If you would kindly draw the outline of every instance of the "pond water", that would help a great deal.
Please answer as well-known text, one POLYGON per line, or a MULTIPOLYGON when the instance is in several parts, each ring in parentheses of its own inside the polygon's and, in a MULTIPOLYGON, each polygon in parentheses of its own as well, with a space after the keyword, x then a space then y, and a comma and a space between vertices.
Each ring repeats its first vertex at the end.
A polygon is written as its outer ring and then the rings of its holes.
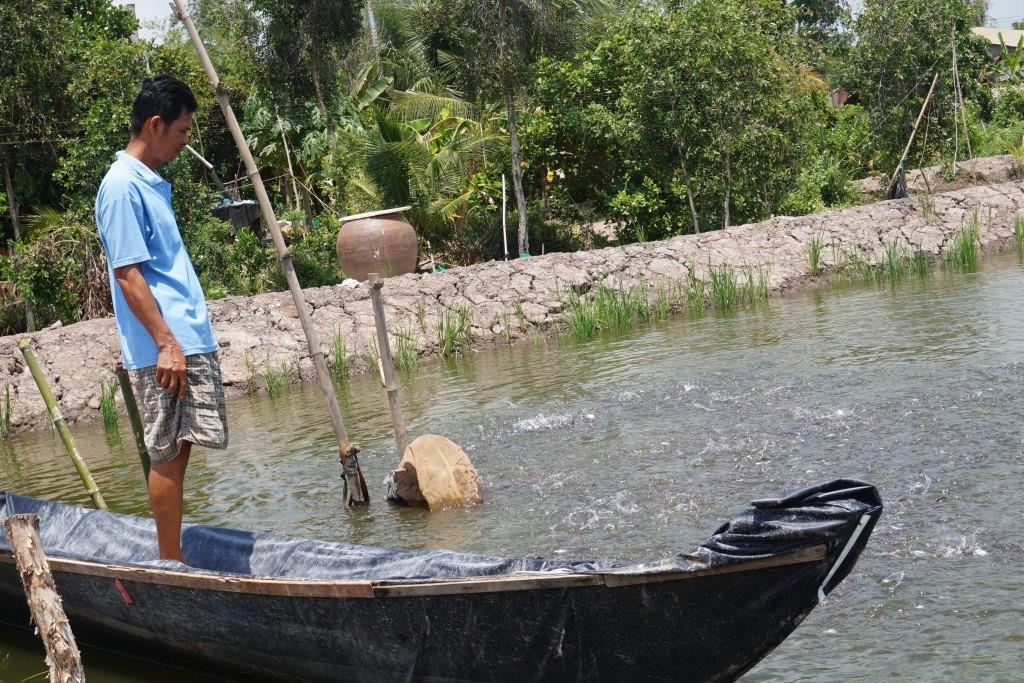
MULTIPOLYGON (((375 501, 367 510, 345 510, 334 443, 318 389, 310 384, 272 400, 262 395, 229 402, 231 445, 226 452, 197 451, 188 471, 186 521, 385 546, 627 560, 660 557, 691 549, 752 498, 842 476, 866 476, 880 487, 887 509, 855 571, 786 642, 748 675, 746 680, 954 679, 1019 680, 1024 664, 1024 544, 1021 488, 1024 484, 1024 269, 1015 257, 1002 257, 969 274, 937 273, 891 287, 853 286, 806 292, 772 301, 756 311, 670 320, 623 336, 580 343, 562 339, 476 353, 455 362, 426 364, 401 387, 409 434, 441 433, 462 446, 480 469, 487 501, 477 509, 434 512, 387 507, 380 482, 396 462, 385 395, 370 377, 352 378, 341 387, 342 406, 375 501)), ((0 456, 0 489, 81 504, 87 502, 59 440, 48 432, 19 436, 0 456)), ((73 428, 111 509, 147 515, 145 492, 127 421, 123 417, 118 436, 93 423, 73 428)), ((19 680, 41 672, 41 650, 30 636, 0 629, 0 680, 19 680)), ((85 650, 86 669, 92 681, 173 680, 178 673, 85 650)))

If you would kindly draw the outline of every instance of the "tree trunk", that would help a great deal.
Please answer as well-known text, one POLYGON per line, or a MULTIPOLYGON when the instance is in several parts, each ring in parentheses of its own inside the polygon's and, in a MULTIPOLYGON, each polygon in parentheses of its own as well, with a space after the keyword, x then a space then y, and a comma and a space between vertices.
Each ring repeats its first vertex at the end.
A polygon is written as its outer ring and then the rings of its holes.
POLYGON ((3 524, 10 542, 29 608, 38 633, 43 641, 51 683, 86 683, 80 655, 71 627, 65 614, 37 532, 38 518, 34 515, 10 515, 3 524))
POLYGON ((310 71, 316 95, 318 109, 325 122, 325 127, 332 151, 333 150, 335 139, 335 131, 326 106, 318 68, 316 64, 317 55, 310 55, 310 71))
POLYGON ((695 234, 700 234, 701 230, 700 229, 699 220, 691 187, 690 175, 685 162, 682 162, 682 170, 686 187, 688 201, 693 221, 694 231, 695 234))
POLYGON ((529 254, 529 241, 527 221, 527 211, 523 183, 515 109, 512 90, 506 85, 505 96, 508 119, 508 127, 511 151, 511 159, 514 190, 517 205, 519 230, 518 237, 519 255, 529 254))
POLYGON ((293 202, 292 203, 292 208, 298 211, 299 205, 299 194, 295 176, 289 147, 280 116, 277 116, 278 125, 280 130, 288 168, 289 176, 291 181, 293 202))
POLYGON ((730 227, 730 206, 731 184, 731 157, 730 152, 726 148, 725 157, 725 186, 723 206, 724 214, 724 228, 730 227))
MULTIPOLYGON (((8 201, 9 214, 12 224, 15 240, 20 241, 21 237, 20 222, 17 201, 10 175, 9 159, 4 158, 4 177, 8 201)), ((26 295, 25 304, 26 332, 30 333, 34 332, 34 314, 31 301, 26 295)), ((11 268, 14 273, 18 273, 18 259, 16 250, 12 247, 10 251, 11 268)))

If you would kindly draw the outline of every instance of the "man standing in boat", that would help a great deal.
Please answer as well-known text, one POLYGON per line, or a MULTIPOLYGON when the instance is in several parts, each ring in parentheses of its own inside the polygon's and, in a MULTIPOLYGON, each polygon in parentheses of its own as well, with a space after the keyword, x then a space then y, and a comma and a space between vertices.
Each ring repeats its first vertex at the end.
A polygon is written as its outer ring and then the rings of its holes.
POLYGON ((179 232, 171 202, 171 185, 155 172, 158 167, 174 159, 186 144, 197 102, 189 87, 173 76, 162 74, 145 80, 133 106, 128 146, 119 153, 103 179, 96 200, 96 222, 107 258, 113 305, 124 366, 129 370, 140 408, 151 466, 148 482, 150 503, 155 520, 161 559, 184 561, 181 548, 181 532, 184 476, 193 444, 222 450, 227 445, 226 413, 217 349, 202 289, 179 232))

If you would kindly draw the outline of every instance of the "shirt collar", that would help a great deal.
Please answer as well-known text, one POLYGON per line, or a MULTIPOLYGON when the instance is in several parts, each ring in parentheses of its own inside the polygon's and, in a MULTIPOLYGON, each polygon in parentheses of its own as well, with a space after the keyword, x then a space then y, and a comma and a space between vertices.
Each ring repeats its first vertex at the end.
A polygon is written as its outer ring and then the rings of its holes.
POLYGON ((128 165, 140 178, 152 186, 159 186, 167 182, 167 181, 134 156, 123 151, 117 151, 116 154, 117 159, 128 165))

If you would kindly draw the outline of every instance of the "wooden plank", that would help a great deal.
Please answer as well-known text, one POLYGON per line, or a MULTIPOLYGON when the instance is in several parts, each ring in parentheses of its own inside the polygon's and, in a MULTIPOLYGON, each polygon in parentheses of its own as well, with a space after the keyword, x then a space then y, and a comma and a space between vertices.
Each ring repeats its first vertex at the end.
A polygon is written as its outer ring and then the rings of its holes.
MULTIPOLYGON (((723 566, 651 574, 581 573, 523 572, 502 576, 467 577, 463 579, 419 582, 354 580, 277 579, 181 572, 105 564, 50 557, 50 564, 55 571, 190 589, 289 597, 359 598, 432 596, 594 586, 615 587, 701 578, 714 575, 756 570, 824 560, 827 550, 823 545, 776 557, 752 560, 723 566)), ((9 553, 0 552, 0 561, 12 563, 13 559, 9 553)))
POLYGON ((601 575, 606 586, 613 587, 693 579, 723 574, 764 569, 813 562, 819 562, 826 558, 827 552, 824 544, 807 549, 766 559, 758 559, 717 567, 685 571, 650 574, 605 573, 601 575))
MULTIPOLYGON (((49 558, 52 571, 90 576, 189 589, 290 597, 369 598, 374 597, 371 581, 310 580, 306 579, 275 579, 182 572, 106 564, 59 558, 49 558)), ((9 554, 0 553, 0 562, 13 562, 9 554)))
POLYGON ((6 517, 3 524, 10 542, 30 612, 44 646, 51 683, 86 683, 80 654, 69 622, 64 611, 37 532, 38 518, 30 514, 20 514, 6 517))
POLYGON ((572 588, 584 586, 603 586, 602 576, 595 574, 521 573, 500 577, 477 577, 453 581, 442 581, 418 583, 397 583, 375 582, 373 589, 376 597, 406 597, 452 595, 563 588, 572 588))

